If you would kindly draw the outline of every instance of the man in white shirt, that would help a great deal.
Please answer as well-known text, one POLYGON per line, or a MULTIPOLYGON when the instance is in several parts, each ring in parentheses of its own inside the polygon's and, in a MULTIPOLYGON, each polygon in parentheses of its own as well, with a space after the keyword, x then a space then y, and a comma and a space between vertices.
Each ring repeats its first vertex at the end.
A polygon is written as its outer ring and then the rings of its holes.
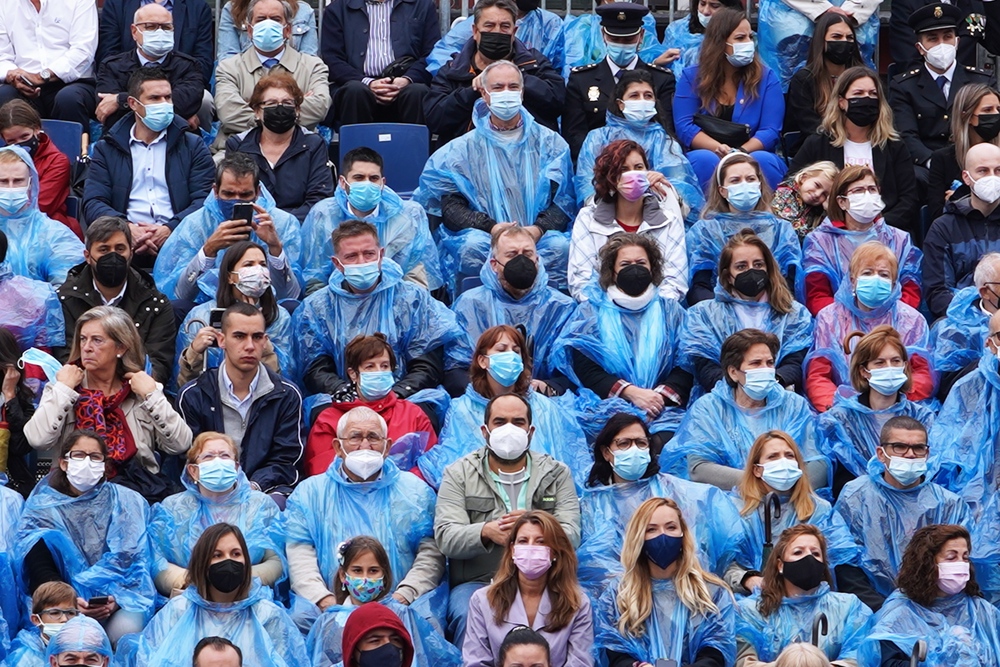
POLYGON ((35 107, 43 117, 80 123, 85 133, 96 105, 94 78, 94 57, 98 42, 98 13, 94 0, 3 0, 0 4, 0 105, 14 99, 25 99, 35 107))

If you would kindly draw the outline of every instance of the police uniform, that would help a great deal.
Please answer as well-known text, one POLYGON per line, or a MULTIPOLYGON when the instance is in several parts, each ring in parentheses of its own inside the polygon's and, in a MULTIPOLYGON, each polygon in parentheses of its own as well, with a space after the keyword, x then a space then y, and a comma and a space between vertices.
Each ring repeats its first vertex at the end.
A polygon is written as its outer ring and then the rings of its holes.
MULTIPOLYGON (((918 180, 927 181, 926 166, 933 152, 948 145, 951 132, 951 118, 953 101, 957 93, 964 85, 978 83, 995 86, 995 77, 989 72, 955 62, 953 69, 947 99, 937 81, 938 74, 932 72, 924 62, 894 77, 890 84, 889 97, 894 116, 894 125, 904 141, 916 167, 918 180)), ((959 9, 950 4, 938 3, 923 7, 911 16, 910 25, 916 33, 951 27, 956 29, 963 18, 959 9)))
MULTIPOLYGON (((988 17, 992 12, 996 13, 995 0, 949 0, 961 12, 957 33, 959 37, 958 60, 962 65, 976 65, 976 45, 980 44, 989 51, 996 54, 1000 51, 1000 35, 990 33, 991 28, 988 17)), ((901 71, 911 69, 921 63, 922 59, 915 46, 917 39, 914 31, 907 20, 927 4, 927 0, 892 0, 889 22, 889 47, 891 60, 901 71)))
MULTIPOLYGON (((606 111, 613 98, 617 81, 607 56, 598 63, 572 69, 567 85, 566 104, 562 119, 562 132, 571 149, 574 163, 589 131, 606 125, 606 111)), ((643 17, 650 11, 645 7, 631 2, 615 2, 600 6, 596 10, 601 17, 602 28, 610 35, 627 37, 641 33, 643 29, 643 17)), ((619 69, 645 69, 652 76, 655 97, 662 112, 660 117, 668 132, 673 132, 672 101, 676 85, 673 73, 666 69, 643 62, 637 55, 631 66, 619 69)))

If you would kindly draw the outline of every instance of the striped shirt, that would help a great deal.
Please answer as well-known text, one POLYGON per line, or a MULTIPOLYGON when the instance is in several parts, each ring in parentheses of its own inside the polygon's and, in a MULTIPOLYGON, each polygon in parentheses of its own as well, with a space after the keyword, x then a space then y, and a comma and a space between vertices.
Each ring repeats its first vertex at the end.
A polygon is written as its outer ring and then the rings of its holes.
POLYGON ((368 46, 363 69, 365 76, 371 79, 378 78, 383 70, 395 60, 391 41, 390 26, 391 13, 396 0, 367 0, 365 5, 369 20, 370 28, 368 46))

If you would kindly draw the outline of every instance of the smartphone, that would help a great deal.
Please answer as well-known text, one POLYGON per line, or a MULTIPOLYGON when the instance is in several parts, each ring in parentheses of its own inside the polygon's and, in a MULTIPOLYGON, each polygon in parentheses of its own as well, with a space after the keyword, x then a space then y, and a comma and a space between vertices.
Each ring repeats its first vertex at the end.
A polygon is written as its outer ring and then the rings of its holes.
POLYGON ((88 601, 88 607, 93 607, 102 606, 106 605, 109 601, 109 596, 98 596, 96 597, 91 597, 88 601))
POLYGON ((248 226, 252 225, 255 210, 252 204, 242 202, 234 205, 233 212, 233 220, 244 220, 248 226))
MULTIPOLYGON (((212 308, 210 312, 209 321, 209 326, 217 330, 221 331, 222 327, 222 317, 225 310, 224 308, 212 308)), ((213 340, 210 347, 217 347, 218 345, 217 341, 213 340)))
POLYGON ((19 78, 24 84, 33 88, 37 88, 40 86, 38 86, 25 76, 20 74, 19 78))

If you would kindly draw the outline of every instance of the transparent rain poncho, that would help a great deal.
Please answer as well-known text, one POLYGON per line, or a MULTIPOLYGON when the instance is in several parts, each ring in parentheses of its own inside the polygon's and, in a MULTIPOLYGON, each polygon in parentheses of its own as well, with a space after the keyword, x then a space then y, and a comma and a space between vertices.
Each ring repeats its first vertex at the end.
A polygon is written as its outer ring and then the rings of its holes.
POLYGON ((988 331, 988 315, 981 309, 979 292, 974 285, 956 291, 946 311, 946 316, 935 322, 930 331, 930 344, 934 368, 938 373, 946 373, 958 371, 977 361, 983 352, 988 331))
MULTIPOLYGON (((538 8, 529 12, 516 21, 516 39, 527 47, 540 51, 552 64, 557 71, 562 71, 564 63, 564 41, 562 32, 563 20, 553 12, 538 8)), ((427 71, 433 76, 456 54, 461 51, 467 42, 473 37, 472 32, 474 17, 470 14, 467 18, 454 24, 440 39, 427 57, 427 71)))
POLYGON ((46 661, 63 653, 77 651, 92 652, 104 657, 111 659, 113 656, 111 644, 104 630, 98 622, 82 614, 66 622, 66 624, 49 643, 45 651, 45 657, 46 661))
POLYGON ((2 325, 14 335, 22 349, 33 347, 55 348, 65 346, 65 325, 63 311, 59 300, 50 283, 14 275, 9 262, 0 262, 0 306, 4 313, 2 325))
POLYGON ((802 258, 798 236, 790 222, 778 218, 769 212, 754 211, 733 213, 713 213, 710 217, 700 220, 687 231, 686 241, 691 279, 698 271, 711 270, 713 282, 718 280, 717 270, 719 259, 724 247, 730 238, 745 228, 749 228, 764 241, 773 254, 783 276, 788 276, 793 269, 799 270, 802 258))
POLYGON ((0 486, 0 654, 5 653, 10 646, 10 641, 14 639, 21 624, 21 612, 22 598, 26 593, 13 557, 16 541, 17 527, 23 509, 24 501, 19 493, 4 486, 0 486))

